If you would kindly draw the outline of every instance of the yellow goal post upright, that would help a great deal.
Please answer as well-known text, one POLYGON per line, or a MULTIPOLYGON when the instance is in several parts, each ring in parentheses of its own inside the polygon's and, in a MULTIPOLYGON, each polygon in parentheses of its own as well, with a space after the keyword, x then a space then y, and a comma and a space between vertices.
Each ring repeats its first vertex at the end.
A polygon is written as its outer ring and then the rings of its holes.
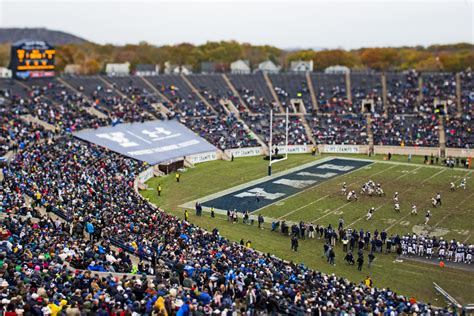
MULTIPOLYGON (((268 176, 272 176, 272 164, 287 160, 288 156, 288 148, 289 116, 289 110, 287 106, 286 108, 285 125, 285 157, 278 159, 273 160, 272 158, 273 150, 273 109, 270 110, 270 122, 269 126, 270 130, 269 145, 269 159, 268 172, 268 176)), ((278 144, 277 144, 275 148, 278 148, 278 144)))

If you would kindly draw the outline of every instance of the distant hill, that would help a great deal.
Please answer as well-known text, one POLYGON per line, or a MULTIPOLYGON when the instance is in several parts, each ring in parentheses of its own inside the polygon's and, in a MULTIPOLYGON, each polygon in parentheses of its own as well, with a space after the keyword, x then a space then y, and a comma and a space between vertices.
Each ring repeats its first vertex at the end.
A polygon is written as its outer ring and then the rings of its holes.
POLYGON ((42 40, 47 42, 52 45, 75 44, 79 44, 89 42, 84 39, 74 35, 61 31, 49 30, 45 28, 0 28, 0 44, 5 43, 13 43, 19 40, 25 39, 38 40, 42 40))

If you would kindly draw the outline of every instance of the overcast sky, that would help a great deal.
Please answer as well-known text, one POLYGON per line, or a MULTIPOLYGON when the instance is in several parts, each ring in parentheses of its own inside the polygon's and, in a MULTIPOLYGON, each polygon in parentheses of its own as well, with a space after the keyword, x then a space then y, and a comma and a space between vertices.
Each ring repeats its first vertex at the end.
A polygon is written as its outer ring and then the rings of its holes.
POLYGON ((107 0, 97 1, 88 0, 76 1, 48 1, 0 0, 0 27, 43 27, 70 32, 93 42, 121 44, 145 41, 158 45, 186 42, 200 44, 210 40, 234 40, 256 44, 269 44, 284 48, 335 47, 352 48, 377 46, 427 45, 474 41, 473 0, 421 1, 333 1, 273 1, 251 2, 244 0, 238 2, 222 1, 131 1, 119 2, 107 0))

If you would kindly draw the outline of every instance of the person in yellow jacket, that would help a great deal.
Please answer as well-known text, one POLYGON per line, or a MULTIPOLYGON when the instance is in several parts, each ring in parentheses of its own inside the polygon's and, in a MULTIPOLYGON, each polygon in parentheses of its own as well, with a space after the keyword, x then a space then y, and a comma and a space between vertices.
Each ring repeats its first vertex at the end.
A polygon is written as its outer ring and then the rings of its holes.
POLYGON ((176 181, 179 182, 180 182, 180 178, 181 176, 179 172, 177 172, 176 175, 176 181))
POLYGON ((165 306, 165 303, 163 297, 159 296, 154 305, 154 307, 157 313, 160 315, 168 316, 165 306))
POLYGON ((364 280, 364 284, 369 288, 371 288, 373 284, 373 282, 371 278, 369 277, 371 276, 366 276, 368 277, 364 280))
POLYGON ((184 215, 185 222, 186 221, 190 220, 189 219, 189 214, 187 210, 185 210, 184 215))
POLYGON ((53 316, 57 316, 59 312, 63 309, 63 307, 67 305, 67 301, 63 299, 63 300, 60 301, 60 305, 59 306, 54 303, 49 303, 48 306, 49 307, 51 311, 51 315, 53 316))

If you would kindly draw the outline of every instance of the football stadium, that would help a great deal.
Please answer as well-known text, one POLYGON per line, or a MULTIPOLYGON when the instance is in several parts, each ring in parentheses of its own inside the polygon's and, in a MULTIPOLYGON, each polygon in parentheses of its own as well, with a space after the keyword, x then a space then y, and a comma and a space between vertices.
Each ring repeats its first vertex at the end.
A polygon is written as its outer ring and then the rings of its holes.
POLYGON ((467 315, 474 313, 474 202, 474 84, 473 3, 469 1, 437 2, 305 2, 300 18, 284 15, 295 5, 289 2, 265 2, 265 6, 244 1, 175 3, 146 1, 139 8, 132 2, 7 2, 0 3, 0 169, 0 310, 3 315, 467 315), (326 19, 347 19, 343 33, 331 28, 331 40, 316 31, 313 37, 296 37, 299 24, 316 28, 326 19), (380 19, 386 17, 379 34, 362 20, 380 19), (101 29, 103 13, 116 11, 117 16, 101 29), (44 13, 59 16, 55 22, 44 26, 44 13), (275 17, 262 17, 270 5, 275 17), (58 15, 73 11, 78 14, 68 19, 58 15), (246 15, 249 27, 237 28, 246 15), (75 27, 78 21, 87 21, 83 29, 75 27), (349 27, 362 36, 353 39, 349 27), (167 25, 178 18, 187 23, 167 25), (252 17, 262 18, 262 23, 252 22, 252 17), (422 29, 434 27, 429 36, 422 29), (259 33, 267 36, 262 45, 259 33))

